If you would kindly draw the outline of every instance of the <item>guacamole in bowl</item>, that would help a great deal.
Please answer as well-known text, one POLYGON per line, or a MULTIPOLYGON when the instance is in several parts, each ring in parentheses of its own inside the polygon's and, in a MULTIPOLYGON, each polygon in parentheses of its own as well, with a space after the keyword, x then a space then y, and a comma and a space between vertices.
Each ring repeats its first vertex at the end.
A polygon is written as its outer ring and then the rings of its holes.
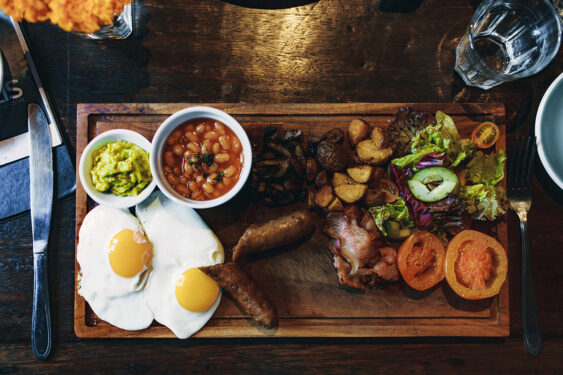
POLYGON ((99 204, 103 204, 115 208, 128 208, 137 205, 149 196, 156 186, 156 181, 154 177, 154 171, 150 169, 150 155, 152 151, 151 144, 147 138, 139 133, 126 129, 112 129, 103 132, 90 141, 82 151, 78 168, 78 175, 80 182, 77 192, 79 195, 82 188, 92 200, 99 204))
POLYGON ((148 153, 135 144, 121 140, 108 143, 95 151, 92 156, 92 167, 90 171, 95 189, 101 192, 111 191, 111 193, 120 196, 125 196, 138 195, 152 180, 152 176, 149 163, 148 153))

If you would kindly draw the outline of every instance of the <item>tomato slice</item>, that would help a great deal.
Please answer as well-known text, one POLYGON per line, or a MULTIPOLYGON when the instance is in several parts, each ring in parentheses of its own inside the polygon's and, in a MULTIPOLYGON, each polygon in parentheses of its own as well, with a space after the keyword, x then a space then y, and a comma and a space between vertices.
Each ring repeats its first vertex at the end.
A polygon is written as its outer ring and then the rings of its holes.
POLYGON ((482 299, 491 297, 498 294, 507 277, 508 262, 505 250, 497 240, 485 234, 472 230, 464 230, 455 236, 449 243, 446 251, 445 264, 445 276, 448 283, 455 293, 466 299, 482 299))
POLYGON ((392 203, 396 201, 399 195, 399 191, 397 186, 391 181, 387 179, 382 178, 379 183, 379 187, 384 191, 385 195, 385 200, 384 198, 385 203, 392 203))
POLYGON ((444 278, 443 268, 445 255, 445 251, 439 239, 432 234, 426 231, 417 231, 406 239, 399 248, 397 259, 398 268, 403 278, 408 285, 414 289, 422 291, 431 288, 444 278))
POLYGON ((497 125, 490 121, 486 121, 477 126, 473 131, 472 136, 472 140, 475 145, 479 148, 485 149, 491 147, 495 144, 499 137, 500 131, 497 125))

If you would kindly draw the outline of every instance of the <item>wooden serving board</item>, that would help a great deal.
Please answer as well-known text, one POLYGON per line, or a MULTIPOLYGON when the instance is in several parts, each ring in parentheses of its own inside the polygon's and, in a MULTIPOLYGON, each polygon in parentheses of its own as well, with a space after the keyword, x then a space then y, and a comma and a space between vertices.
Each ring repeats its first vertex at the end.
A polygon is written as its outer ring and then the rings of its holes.
MULTIPOLYGON (((263 287, 277 307, 280 317, 279 326, 275 332, 264 332, 256 328, 225 295, 212 319, 193 337, 255 337, 270 336, 293 337, 377 337, 406 336, 509 336, 508 279, 498 296, 480 301, 464 301, 452 291, 445 281, 425 292, 414 291, 401 281, 395 285, 366 292, 339 286, 328 247, 328 238, 322 233, 320 219, 314 234, 295 249, 251 262, 244 267, 263 287)), ((213 103, 205 104, 222 110, 234 116, 247 130, 251 137, 262 127, 270 125, 286 128, 301 128, 305 134, 318 135, 333 127, 346 128, 352 119, 359 117, 373 125, 386 126, 403 103, 289 104, 238 104, 213 103)), ((79 104, 77 111, 77 161, 88 142, 97 135, 109 129, 120 128, 135 130, 151 140, 155 131, 168 116, 180 109, 201 104, 79 104)), ((231 202, 219 208, 198 211, 222 241, 228 258, 231 249, 248 224, 255 220, 264 220, 279 214, 279 210, 258 209, 248 203, 248 192, 243 191, 231 202)), ((414 104, 431 112, 441 110, 452 116, 462 136, 467 137, 478 123, 488 120, 500 125, 501 135, 496 147, 505 148, 504 104, 414 104)), ((75 289, 74 326, 77 337, 99 338, 112 337, 176 337, 167 328, 156 323, 143 331, 124 331, 98 319, 75 289)), ((76 238, 85 215, 94 206, 77 179, 76 204, 76 238)), ((507 248, 507 226, 505 221, 482 229, 492 234, 507 248)), ((79 271, 79 264, 75 264, 75 277, 79 271)))

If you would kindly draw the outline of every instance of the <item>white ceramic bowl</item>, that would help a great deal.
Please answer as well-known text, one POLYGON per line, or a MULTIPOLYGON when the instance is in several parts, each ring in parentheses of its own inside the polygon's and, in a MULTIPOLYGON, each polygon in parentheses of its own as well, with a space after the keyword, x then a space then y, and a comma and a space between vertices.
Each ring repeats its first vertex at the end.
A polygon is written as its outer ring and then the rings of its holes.
POLYGON ((101 192, 96 190, 93 184, 90 171, 92 167, 92 153, 107 143, 123 140, 134 144, 146 151, 151 155, 151 143, 142 135, 133 131, 124 129, 114 129, 105 132, 97 136, 87 145, 82 154, 79 165, 79 178, 84 189, 91 198, 98 203, 112 207, 119 208, 126 208, 134 206, 148 197, 155 188, 156 184, 154 174, 151 183, 142 190, 141 193, 135 196, 126 196, 124 197, 115 195, 110 192, 101 192))
POLYGON ((250 142, 246 133, 242 127, 233 117, 222 111, 214 108, 202 106, 197 106, 180 110, 169 117, 161 124, 153 138, 152 145, 152 152, 150 155, 150 161, 151 171, 156 182, 161 191, 170 199, 180 204, 196 209, 202 209, 218 206, 226 202, 236 195, 242 188, 247 180, 250 173, 252 160, 252 152, 250 142), (215 199, 201 201, 189 199, 176 192, 166 179, 163 170, 163 149, 170 134, 180 125, 185 122, 197 118, 208 118, 219 121, 227 126, 232 130, 241 142, 243 152, 244 160, 238 181, 227 193, 215 199))
POLYGON ((561 74, 549 87, 541 100, 536 117, 536 121, 535 132, 539 157, 547 172, 556 184, 563 190, 563 74, 561 74))

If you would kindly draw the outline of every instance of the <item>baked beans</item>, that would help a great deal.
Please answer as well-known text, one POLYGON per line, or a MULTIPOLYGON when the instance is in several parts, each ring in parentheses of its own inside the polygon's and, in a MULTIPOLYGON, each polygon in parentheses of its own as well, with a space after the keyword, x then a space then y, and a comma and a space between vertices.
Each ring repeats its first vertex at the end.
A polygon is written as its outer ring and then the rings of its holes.
POLYGON ((244 160, 241 142, 232 130, 222 123, 212 119, 204 118, 199 118, 191 120, 180 125, 174 130, 168 138, 162 154, 164 163, 163 170, 168 181, 177 192, 187 198, 198 200, 208 200, 217 198, 228 192, 238 181, 244 160))

